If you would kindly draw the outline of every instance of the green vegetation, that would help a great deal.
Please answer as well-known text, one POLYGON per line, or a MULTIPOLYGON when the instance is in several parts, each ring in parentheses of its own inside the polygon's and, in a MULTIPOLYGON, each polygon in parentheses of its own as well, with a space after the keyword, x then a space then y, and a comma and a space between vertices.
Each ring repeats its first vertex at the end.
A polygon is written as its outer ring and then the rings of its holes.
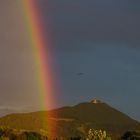
MULTIPOLYGON (((48 140, 48 138, 45 132, 44 134, 43 132, 43 134, 31 131, 19 130, 9 128, 5 127, 0 127, 0 140, 48 140)), ((107 132, 102 130, 98 130, 90 129, 88 132, 88 134, 84 136, 69 137, 69 138, 64 137, 60 137, 53 139, 55 138, 49 138, 51 140, 113 140, 107 133, 107 132)), ((127 133, 126 131, 120 139, 117 140, 140 140, 140 131, 127 131, 127 133)))
POLYGON ((78 136, 76 137, 71 137, 70 140, 84 140, 82 137, 78 136))
MULTIPOLYGON (((6 127, 0 127, 0 140, 48 140, 47 136, 44 136, 36 132, 27 131, 11 129, 6 127)), ((70 140, 111 140, 111 138, 107 136, 106 131, 98 130, 96 130, 90 129, 88 134, 86 138, 83 137, 83 138, 79 136, 75 137, 71 137, 70 140)), ((60 138, 56 138, 56 140, 58 139, 60 138)))
POLYGON ((123 140, 140 140, 140 131, 128 131, 125 133, 124 134, 121 138, 123 140))
POLYGON ((0 140, 46 140, 48 139, 47 136, 42 135, 38 133, 29 131, 23 131, 19 130, 21 131, 13 129, 12 129, 5 127, 0 127, 0 140))
POLYGON ((111 140, 111 137, 108 136, 106 132, 107 131, 98 130, 90 129, 87 137, 86 140, 111 140))

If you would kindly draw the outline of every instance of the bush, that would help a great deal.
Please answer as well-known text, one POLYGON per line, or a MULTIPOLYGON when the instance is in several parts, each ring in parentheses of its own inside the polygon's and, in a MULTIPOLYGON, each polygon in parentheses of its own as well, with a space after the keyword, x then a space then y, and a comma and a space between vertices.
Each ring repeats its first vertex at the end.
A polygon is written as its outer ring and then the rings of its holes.
POLYGON ((98 130, 96 130, 90 129, 88 133, 88 135, 86 139, 87 140, 111 140, 111 137, 107 136, 107 135, 106 131, 98 130))
POLYGON ((47 136, 41 135, 40 133, 28 131, 22 131, 18 130, 20 131, 12 129, 5 127, 0 127, 0 140, 48 140, 47 136))
POLYGON ((41 134, 34 132, 24 132, 25 136, 26 134, 27 140, 47 140, 47 137, 41 135, 41 134))
POLYGON ((81 140, 81 137, 79 136, 75 137, 71 137, 70 140, 81 140))
POLYGON ((128 131, 125 133, 124 134, 121 138, 123 140, 140 140, 140 131, 128 131))

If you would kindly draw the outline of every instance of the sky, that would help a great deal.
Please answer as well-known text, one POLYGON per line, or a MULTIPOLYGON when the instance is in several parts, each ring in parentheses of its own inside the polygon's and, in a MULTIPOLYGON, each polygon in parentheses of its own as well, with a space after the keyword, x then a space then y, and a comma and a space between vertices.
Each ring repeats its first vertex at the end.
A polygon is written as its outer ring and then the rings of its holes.
MULTIPOLYGON (((67 105, 74 105, 81 102, 89 101, 95 98, 99 99, 107 103, 121 111, 140 121, 140 101, 139 103, 140 95, 140 25, 140 0, 131 1, 133 0, 73 0, 39 0, 38 3, 40 17, 43 23, 46 40, 49 38, 52 48, 56 74, 56 81, 58 82, 59 88, 58 92, 56 93, 57 105, 56 107, 67 105)), ((0 30, 0 107, 11 107, 21 109, 37 109, 40 104, 36 87, 37 85, 34 75, 35 75, 34 70, 32 51, 28 43, 28 39, 25 31, 23 27, 24 25, 19 6, 17 4, 16 0, 1 0, 0 5, 0 30)))

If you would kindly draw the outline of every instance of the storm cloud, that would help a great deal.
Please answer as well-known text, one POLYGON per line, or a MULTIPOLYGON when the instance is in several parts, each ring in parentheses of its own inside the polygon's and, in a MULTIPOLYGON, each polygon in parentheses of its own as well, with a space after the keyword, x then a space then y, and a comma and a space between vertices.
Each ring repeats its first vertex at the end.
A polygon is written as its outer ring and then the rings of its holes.
MULTIPOLYGON (((133 0, 78 0, 36 0, 38 7, 40 18, 43 25, 44 37, 47 41, 49 39, 53 51, 57 69, 54 70, 58 73, 57 77, 62 89, 56 93, 56 98, 58 101, 58 106, 66 105, 70 105, 95 98, 98 98, 108 103, 122 111, 127 113, 133 117, 140 120, 139 104, 140 80, 140 24, 140 0, 131 1, 133 0), (77 76, 77 73, 84 73, 84 76, 77 76), (130 105, 131 100, 135 101, 130 105)), ((23 108, 25 105, 34 109, 39 106, 37 87, 35 76, 32 52, 28 42, 29 40, 26 33, 20 6, 17 4, 17 0, 1 0, 0 3, 0 77, 0 104, 3 106, 17 106, 23 108)))

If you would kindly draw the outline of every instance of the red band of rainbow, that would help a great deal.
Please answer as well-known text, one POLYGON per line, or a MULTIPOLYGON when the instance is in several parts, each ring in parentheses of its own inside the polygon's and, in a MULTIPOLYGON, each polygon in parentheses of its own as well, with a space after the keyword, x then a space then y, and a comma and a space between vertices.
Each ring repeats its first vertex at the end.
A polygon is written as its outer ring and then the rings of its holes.
MULTIPOLYGON (((39 14, 36 2, 35 0, 20 0, 22 1, 21 3, 23 11, 24 18, 26 21, 26 26, 30 40, 30 44, 32 48, 34 54, 36 69, 37 67, 37 77, 39 90, 41 105, 45 109, 47 109, 53 105, 54 101, 54 97, 53 80, 53 75, 50 59, 49 49, 48 44, 46 40, 44 40, 43 31, 43 27, 41 24, 41 19, 39 19, 39 14)), ((52 119, 49 119, 46 114, 46 124, 48 128, 48 130, 52 131, 51 127, 54 127, 54 122, 51 122, 52 119), (53 126, 52 125, 53 123, 53 126)))

